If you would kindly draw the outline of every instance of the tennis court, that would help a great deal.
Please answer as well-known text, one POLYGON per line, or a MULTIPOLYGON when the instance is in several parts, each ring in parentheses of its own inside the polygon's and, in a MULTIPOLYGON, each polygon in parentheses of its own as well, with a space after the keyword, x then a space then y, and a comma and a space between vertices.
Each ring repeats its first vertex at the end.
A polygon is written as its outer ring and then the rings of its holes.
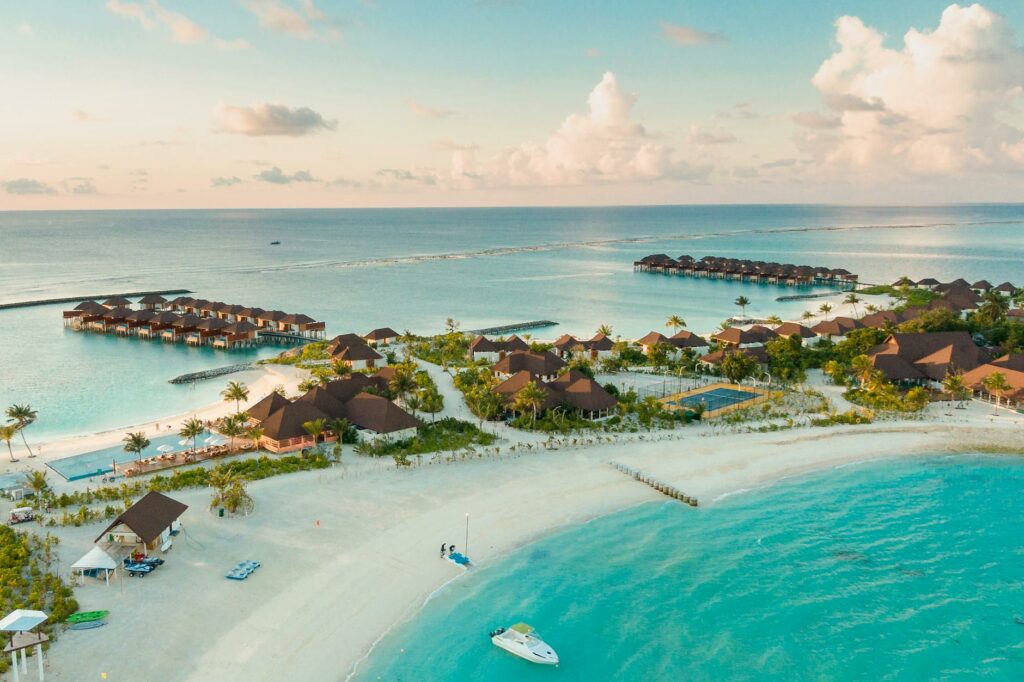
POLYGON ((706 417, 716 416, 720 411, 742 405, 755 400, 767 394, 763 389, 746 389, 727 384, 714 384, 666 398, 663 402, 668 406, 678 409, 693 409, 703 404, 706 417))

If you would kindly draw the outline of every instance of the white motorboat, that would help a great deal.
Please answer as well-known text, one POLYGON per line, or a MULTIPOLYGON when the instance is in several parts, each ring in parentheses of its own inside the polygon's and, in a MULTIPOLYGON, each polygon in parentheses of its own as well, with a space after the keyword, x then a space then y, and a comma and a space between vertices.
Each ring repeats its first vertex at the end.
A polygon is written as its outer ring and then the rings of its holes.
POLYGON ((515 655, 532 662, 545 665, 557 665, 559 661, 557 654, 537 633, 531 626, 524 623, 517 623, 508 628, 500 628, 490 634, 492 643, 497 646, 515 655))

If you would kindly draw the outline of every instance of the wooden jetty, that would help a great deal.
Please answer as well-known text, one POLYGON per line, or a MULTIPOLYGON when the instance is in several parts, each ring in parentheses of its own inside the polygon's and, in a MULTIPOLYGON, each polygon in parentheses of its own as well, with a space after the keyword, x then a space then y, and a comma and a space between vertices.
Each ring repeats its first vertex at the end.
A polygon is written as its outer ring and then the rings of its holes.
POLYGON ((698 499, 687 495, 673 485, 662 482, 649 474, 638 469, 633 468, 617 462, 610 462, 610 464, 620 471, 632 477, 666 496, 679 501, 692 507, 698 507, 698 499))
POLYGON ((538 320, 485 328, 479 329, 469 330, 465 333, 481 335, 485 335, 504 334, 514 332, 554 326, 559 323, 548 320, 538 320))
POLYGON ((292 333, 276 331, 271 331, 259 330, 256 335, 262 340, 266 340, 281 343, 289 344, 296 343, 303 345, 323 339, 312 338, 292 333))
POLYGON ((192 293, 189 289, 174 289, 172 290, 149 291, 96 295, 83 297, 79 296, 42 299, 0 304, 0 310, 48 305, 61 303, 78 302, 116 298, 130 298, 154 295, 180 295, 192 293))

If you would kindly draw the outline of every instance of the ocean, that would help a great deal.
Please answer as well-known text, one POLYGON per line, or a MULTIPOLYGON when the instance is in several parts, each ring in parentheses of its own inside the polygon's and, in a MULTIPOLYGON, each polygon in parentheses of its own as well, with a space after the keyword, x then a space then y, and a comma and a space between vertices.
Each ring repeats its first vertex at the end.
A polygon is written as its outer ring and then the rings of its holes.
MULTIPOLYGON (((329 335, 384 326, 421 333, 439 332, 449 316, 467 329, 540 319, 556 320, 558 326, 534 332, 540 339, 567 333, 590 336, 601 323, 628 338, 663 329, 667 315, 681 314, 695 332, 713 331, 724 318, 740 311, 732 302, 741 295, 751 299, 747 314, 793 317, 819 302, 778 302, 775 298, 796 292, 785 287, 693 279, 632 272, 632 261, 650 253, 720 255, 847 268, 869 282, 891 282, 900 276, 1024 281, 1024 206, 886 207, 772 206, 557 208, 23 212, 0 213, 0 302, 157 289, 190 288, 197 297, 304 313, 327 322, 329 335)), ((0 311, 0 405, 27 401, 40 412, 28 435, 37 440, 87 433, 153 420, 215 401, 223 380, 176 387, 166 382, 175 375, 272 355, 276 348, 225 353, 72 332, 62 327, 60 314, 70 304, 0 311)))
POLYGON ((734 495, 696 510, 674 502, 648 504, 564 530, 449 583, 415 617, 386 636, 357 670, 356 681, 487 680, 491 682, 545 680, 1024 680, 1024 534, 1019 530, 1024 469, 1014 458, 938 455, 851 465, 787 480, 770 487, 734 495), (554 669, 520 660, 492 646, 486 633, 518 621, 530 622, 559 654, 561 664, 554 669))

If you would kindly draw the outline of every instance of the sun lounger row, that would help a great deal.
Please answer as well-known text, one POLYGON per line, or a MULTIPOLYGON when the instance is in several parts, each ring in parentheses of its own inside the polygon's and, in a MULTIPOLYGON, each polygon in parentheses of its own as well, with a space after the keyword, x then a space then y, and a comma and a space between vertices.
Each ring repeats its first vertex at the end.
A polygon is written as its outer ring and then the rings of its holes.
POLYGON ((250 560, 240 562, 230 571, 226 574, 226 578, 239 581, 247 579, 256 569, 260 567, 260 562, 250 560))

